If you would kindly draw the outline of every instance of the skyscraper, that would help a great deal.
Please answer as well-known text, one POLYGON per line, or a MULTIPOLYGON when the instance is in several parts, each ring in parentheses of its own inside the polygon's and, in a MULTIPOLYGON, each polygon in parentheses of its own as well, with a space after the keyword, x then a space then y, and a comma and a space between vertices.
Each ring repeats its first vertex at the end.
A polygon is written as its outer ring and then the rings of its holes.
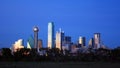
POLYGON ((56 32, 56 48, 57 48, 61 50, 62 49, 62 45, 64 40, 64 33, 60 28, 58 32, 56 32))
POLYGON ((85 39, 86 41, 85 37, 79 37, 79 45, 80 43, 81 47, 83 47, 87 44, 84 43, 86 43, 85 39))
POLYGON ((54 43, 55 45, 54 40, 54 23, 53 22, 49 22, 48 25, 48 48, 50 48, 50 49, 55 47, 55 46, 54 43))
POLYGON ((30 48, 28 49, 34 48, 34 41, 33 36, 30 36, 27 41, 27 48, 30 48))
POLYGON ((72 46, 71 37, 69 36, 64 36, 64 41, 62 46, 62 50, 71 50, 71 44, 72 46))
POLYGON ((94 48, 96 49, 100 48, 101 44, 100 43, 100 33, 94 33, 94 48))
POLYGON ((39 29, 36 25, 33 29, 34 33, 34 48, 38 48, 38 33, 39 29))
POLYGON ((65 45, 67 43, 71 43, 71 37, 70 36, 66 36, 65 35, 64 40, 65 45))
POLYGON ((89 48, 93 48, 94 46, 94 39, 92 37, 89 41, 88 46, 89 48))
POLYGON ((42 48, 43 44, 43 42, 40 38, 38 41, 38 47, 39 49, 42 48))

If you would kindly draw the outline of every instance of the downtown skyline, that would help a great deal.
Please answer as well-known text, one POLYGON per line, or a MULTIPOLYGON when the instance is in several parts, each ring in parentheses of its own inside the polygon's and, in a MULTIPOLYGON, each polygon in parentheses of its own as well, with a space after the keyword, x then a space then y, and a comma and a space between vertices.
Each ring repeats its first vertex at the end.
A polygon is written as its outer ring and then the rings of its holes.
MULTIPOLYGON (((73 44, 73 46, 76 45, 81 46, 81 48, 94 48, 92 49, 96 48, 94 49, 105 48, 103 47, 107 48, 111 48, 107 46, 106 46, 102 40, 101 37, 101 33, 94 33, 93 36, 94 37, 92 37, 88 40, 86 42, 86 38, 85 36, 83 37, 84 36, 79 36, 79 40, 78 38, 76 42, 70 40, 73 38, 70 36, 66 36, 64 30, 63 32, 61 28, 59 28, 59 31, 55 31, 54 26, 55 28, 54 22, 48 22, 48 32, 47 32, 48 34, 47 43, 45 43, 46 45, 47 46, 43 45, 40 44, 40 47, 45 48, 50 48, 48 49, 56 48, 60 49, 60 50, 65 48, 61 48, 65 46, 66 49, 66 46, 71 47, 73 44), (91 39, 93 39, 93 43, 87 43, 91 41, 91 39), (66 42, 69 40, 69 43, 66 42), (68 40, 66 39, 69 38, 68 40)), ((29 49, 33 48, 37 48, 39 53, 39 48, 38 41, 40 40, 39 36, 39 28, 38 26, 34 26, 33 29, 33 35, 30 36, 27 40, 28 41, 23 41, 25 40, 21 38, 19 39, 17 40, 19 41, 15 41, 15 44, 10 44, 13 46, 9 47, 14 49, 14 47, 17 48, 17 47, 20 48, 18 47, 23 48, 31 48, 29 49)), ((42 43, 44 42, 40 42, 42 43)), ((42 41, 42 38, 41 40, 42 41)))
POLYGON ((28 38, 32 35, 33 35, 33 31, 32 30, 33 26, 37 25, 39 28, 40 29, 39 34, 39 38, 43 40, 43 44, 45 48, 47 45, 47 26, 48 22, 53 21, 55 26, 55 31, 57 31, 59 27, 60 28, 65 31, 65 34, 72 37, 72 41, 76 43, 79 38, 79 36, 83 36, 86 37, 86 44, 88 44, 90 38, 94 36, 92 35, 97 32, 101 33, 101 38, 104 43, 107 47, 114 48, 120 45, 120 31, 119 33, 120 26, 119 21, 120 23, 120 8, 119 1, 115 0, 109 0, 103 1, 105 0, 97 1, 78 1, 80 0, 72 1, 63 1, 65 0, 57 1, 53 1, 55 0, 49 1, 11 1, 7 0, 9 1, 0 1, 0 10, 1 8, 0 15, 0 48, 5 47, 9 47, 17 40, 21 38, 24 39, 24 45, 26 45, 26 42, 28 38))
MULTIPOLYGON (((44 53, 45 52, 41 52, 42 49, 49 49, 47 50, 52 49, 57 49, 61 51, 66 51, 64 50, 72 51, 69 53, 77 53, 77 52, 82 50, 83 52, 87 52, 85 51, 91 49, 95 50, 93 49, 98 49, 98 50, 102 48, 103 49, 109 49, 109 47, 106 47, 103 43, 101 38, 101 34, 99 33, 94 33, 94 38, 91 38, 87 46, 86 43, 86 37, 84 37, 80 36, 77 42, 75 42, 71 41, 71 36, 66 36, 64 32, 61 28, 58 29, 60 30, 56 32, 56 37, 54 34, 54 26, 55 28, 54 22, 49 22, 48 25, 48 40, 47 47, 43 47, 42 41, 43 40, 38 38, 39 32, 38 34, 39 30, 39 28, 40 27, 36 26, 33 27, 34 37, 30 36, 30 37, 27 41, 27 48, 24 44, 24 40, 22 39, 17 39, 19 40, 14 42, 16 43, 12 44, 12 46, 10 48, 12 52, 16 52, 20 50, 20 49, 24 49, 26 48, 32 50, 30 49, 35 49, 38 51, 36 52, 40 54, 40 55, 44 53)), ((65 52, 64 53, 65 55, 65 52)))

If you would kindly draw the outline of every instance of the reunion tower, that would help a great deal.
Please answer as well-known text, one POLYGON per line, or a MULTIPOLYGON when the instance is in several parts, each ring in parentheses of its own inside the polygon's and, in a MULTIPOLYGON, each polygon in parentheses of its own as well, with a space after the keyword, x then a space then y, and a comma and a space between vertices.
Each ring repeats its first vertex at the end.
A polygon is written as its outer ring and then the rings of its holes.
POLYGON ((34 48, 37 48, 39 51, 38 44, 38 33, 39 29, 36 25, 34 28, 33 26, 34 36, 34 48))

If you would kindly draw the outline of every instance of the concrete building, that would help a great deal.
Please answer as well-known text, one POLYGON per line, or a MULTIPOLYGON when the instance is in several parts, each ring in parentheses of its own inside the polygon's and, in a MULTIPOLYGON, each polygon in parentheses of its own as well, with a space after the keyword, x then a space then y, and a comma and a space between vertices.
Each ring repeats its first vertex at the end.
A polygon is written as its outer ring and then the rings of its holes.
POLYGON ((41 49, 43 45, 43 42, 40 38, 38 41, 38 48, 41 49))

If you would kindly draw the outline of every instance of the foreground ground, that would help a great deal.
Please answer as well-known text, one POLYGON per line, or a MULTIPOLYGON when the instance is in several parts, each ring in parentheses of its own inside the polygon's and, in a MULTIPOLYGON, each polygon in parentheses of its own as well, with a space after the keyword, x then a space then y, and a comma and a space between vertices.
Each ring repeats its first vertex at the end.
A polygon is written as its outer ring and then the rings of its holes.
POLYGON ((118 63, 106 62, 0 62, 0 68, 120 68, 120 63, 116 62, 118 63))

